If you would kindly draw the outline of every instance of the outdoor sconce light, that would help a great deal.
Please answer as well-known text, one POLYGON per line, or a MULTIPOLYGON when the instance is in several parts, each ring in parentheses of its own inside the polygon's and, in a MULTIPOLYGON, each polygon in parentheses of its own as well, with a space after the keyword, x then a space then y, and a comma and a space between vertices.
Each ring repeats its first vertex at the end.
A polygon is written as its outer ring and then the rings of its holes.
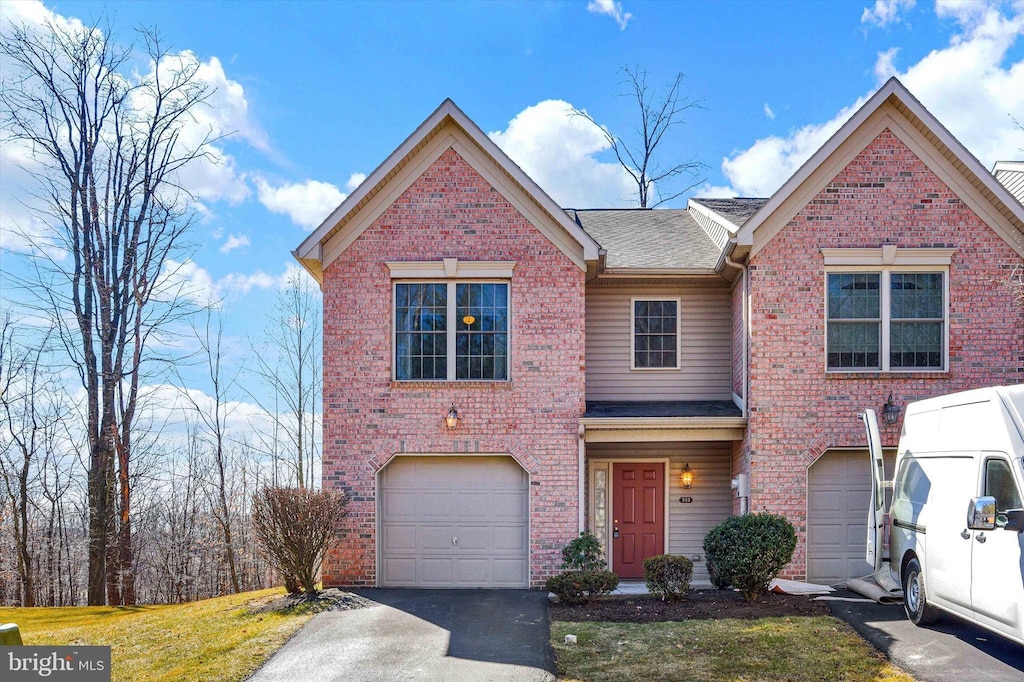
POLYGON ((692 471, 687 463, 681 473, 680 479, 682 487, 685 489, 689 489, 692 487, 694 475, 692 471))
POLYGON ((887 425, 892 425, 897 423, 901 409, 894 403, 892 394, 890 393, 887 400, 882 409, 882 413, 884 421, 887 425))
POLYGON ((450 409, 444 419, 445 425, 447 429, 452 431, 457 429, 461 421, 457 411, 453 403, 450 409))

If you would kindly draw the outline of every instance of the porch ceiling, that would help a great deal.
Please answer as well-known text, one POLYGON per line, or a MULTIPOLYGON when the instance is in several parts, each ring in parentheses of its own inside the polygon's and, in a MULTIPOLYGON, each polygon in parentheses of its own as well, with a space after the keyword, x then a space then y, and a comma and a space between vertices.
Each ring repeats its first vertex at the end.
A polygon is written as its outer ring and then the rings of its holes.
POLYGON ((739 408, 730 401, 587 401, 587 411, 580 420, 585 442, 721 441, 739 441, 743 439, 747 423, 739 408))

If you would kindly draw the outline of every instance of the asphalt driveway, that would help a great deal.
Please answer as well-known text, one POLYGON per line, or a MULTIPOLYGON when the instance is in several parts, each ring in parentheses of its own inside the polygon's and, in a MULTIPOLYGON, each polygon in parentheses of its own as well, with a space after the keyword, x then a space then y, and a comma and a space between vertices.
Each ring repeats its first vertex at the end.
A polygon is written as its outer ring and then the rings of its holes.
POLYGON ((519 590, 420 590, 374 589, 353 591, 375 604, 367 609, 319 613, 250 678, 253 682, 301 681, 305 682, 411 680, 553 682, 554 658, 550 643, 546 592, 519 590))
MULTIPOLYGON (((902 605, 881 605, 869 601, 828 601, 834 615, 851 624, 858 633, 887 655, 897 665, 922 682, 1006 682, 1012 680, 1024 680, 1024 647, 983 629, 944 614, 936 624, 925 628, 915 627, 906 617, 902 605)), ((852 593, 839 592, 835 596, 853 599, 859 596, 852 593)))

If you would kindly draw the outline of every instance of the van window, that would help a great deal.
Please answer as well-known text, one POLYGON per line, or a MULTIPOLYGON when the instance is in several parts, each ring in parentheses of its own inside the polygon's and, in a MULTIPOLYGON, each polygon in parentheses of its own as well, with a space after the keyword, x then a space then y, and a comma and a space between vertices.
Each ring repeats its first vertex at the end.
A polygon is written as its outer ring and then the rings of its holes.
POLYGON ((996 498, 998 511, 1004 511, 1010 509, 1022 509, 1021 499, 1008 462, 1002 459, 988 459, 986 463, 985 480, 985 495, 996 498))
POLYGON ((905 499, 917 504, 924 504, 928 497, 930 489, 930 482, 917 460, 908 458, 903 460, 900 471, 897 475, 897 497, 905 499))

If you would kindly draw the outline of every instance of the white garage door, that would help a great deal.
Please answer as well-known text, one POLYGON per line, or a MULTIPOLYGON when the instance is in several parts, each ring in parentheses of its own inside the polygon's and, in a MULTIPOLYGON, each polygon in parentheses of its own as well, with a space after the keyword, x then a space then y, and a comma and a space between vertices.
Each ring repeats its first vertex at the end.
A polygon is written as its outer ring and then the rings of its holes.
MULTIPOLYGON (((867 450, 826 452, 810 467, 808 475, 807 569, 809 582, 829 584, 867 575, 873 571, 865 560, 867 515, 871 486, 869 460, 867 450)), ((886 452, 886 476, 891 478, 892 455, 886 452)))
POLYGON ((512 458, 499 456, 398 456, 381 474, 381 585, 395 587, 473 588, 528 588, 528 481, 526 473, 512 458))

